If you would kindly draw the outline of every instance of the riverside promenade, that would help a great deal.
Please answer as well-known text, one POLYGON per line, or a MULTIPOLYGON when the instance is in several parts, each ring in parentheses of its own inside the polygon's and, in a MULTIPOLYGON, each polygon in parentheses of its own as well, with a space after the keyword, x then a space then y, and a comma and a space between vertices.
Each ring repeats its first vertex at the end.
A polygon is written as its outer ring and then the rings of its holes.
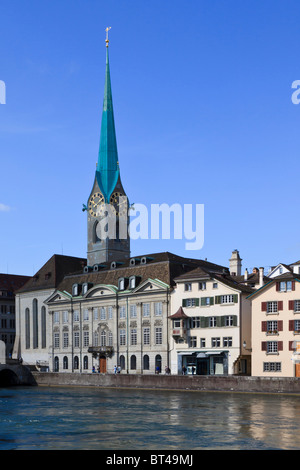
POLYGON ((300 378, 274 377, 267 378, 263 377, 241 376, 194 376, 166 375, 162 374, 156 375, 121 374, 75 373, 70 373, 32 372, 36 385, 41 386, 82 386, 109 388, 129 388, 157 390, 198 391, 231 392, 266 393, 300 394, 300 378))

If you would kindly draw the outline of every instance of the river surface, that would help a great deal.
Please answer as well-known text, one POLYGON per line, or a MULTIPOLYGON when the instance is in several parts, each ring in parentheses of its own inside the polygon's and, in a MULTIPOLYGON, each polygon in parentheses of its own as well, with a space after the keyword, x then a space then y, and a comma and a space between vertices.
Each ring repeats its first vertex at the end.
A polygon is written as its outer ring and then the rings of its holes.
POLYGON ((0 389, 0 450, 153 450, 233 450, 251 450, 300 449, 300 397, 288 395, 269 395, 257 394, 131 390, 124 390, 75 387, 14 387, 0 389))

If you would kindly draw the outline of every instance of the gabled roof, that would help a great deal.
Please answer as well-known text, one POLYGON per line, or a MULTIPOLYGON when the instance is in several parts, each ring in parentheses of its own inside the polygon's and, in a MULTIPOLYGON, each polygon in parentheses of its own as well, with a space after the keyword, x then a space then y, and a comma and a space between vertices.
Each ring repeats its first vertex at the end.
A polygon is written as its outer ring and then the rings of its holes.
POLYGON ((269 278, 269 282, 268 282, 263 286, 251 293, 247 298, 253 297, 260 293, 272 284, 282 281, 287 281, 294 280, 298 282, 300 282, 300 276, 296 274, 289 271, 273 278, 269 278))

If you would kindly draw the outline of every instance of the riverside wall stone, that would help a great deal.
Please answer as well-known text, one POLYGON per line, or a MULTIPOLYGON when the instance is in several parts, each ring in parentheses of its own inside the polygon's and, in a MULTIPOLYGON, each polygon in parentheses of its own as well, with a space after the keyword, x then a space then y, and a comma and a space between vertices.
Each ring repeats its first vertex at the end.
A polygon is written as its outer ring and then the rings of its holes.
POLYGON ((279 393, 300 394, 300 379, 294 378, 271 377, 225 376, 191 376, 169 375, 147 375, 115 374, 81 373, 52 373, 32 372, 33 376, 38 386, 87 386, 107 388, 131 388, 163 390, 202 391, 229 392, 268 393, 279 393))

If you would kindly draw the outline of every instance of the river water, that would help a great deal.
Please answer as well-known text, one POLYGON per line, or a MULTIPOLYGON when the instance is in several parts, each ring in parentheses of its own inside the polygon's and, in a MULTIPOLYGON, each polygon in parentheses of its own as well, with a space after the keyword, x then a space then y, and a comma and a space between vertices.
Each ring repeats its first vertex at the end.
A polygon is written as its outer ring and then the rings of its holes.
POLYGON ((300 397, 289 395, 266 395, 260 394, 192 392, 105 389, 78 387, 14 387, 0 389, 0 450, 141 450, 167 450, 171 451, 190 450, 249 450, 300 449, 300 397))

